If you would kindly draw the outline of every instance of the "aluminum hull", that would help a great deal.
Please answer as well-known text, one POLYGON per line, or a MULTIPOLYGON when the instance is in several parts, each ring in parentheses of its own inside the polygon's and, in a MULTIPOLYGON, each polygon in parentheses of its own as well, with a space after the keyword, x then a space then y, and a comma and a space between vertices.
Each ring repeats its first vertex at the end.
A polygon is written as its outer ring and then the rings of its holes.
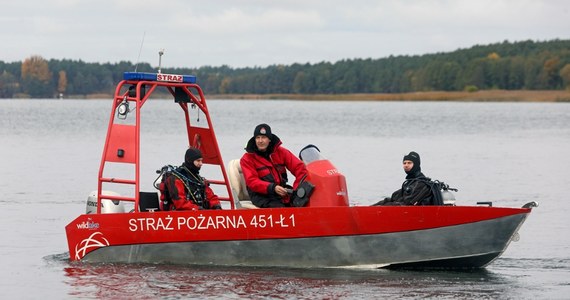
POLYGON ((513 236, 526 218, 528 214, 516 214, 503 217, 463 224, 416 230, 371 234, 356 234, 350 235, 263 239, 212 241, 145 243, 102 247, 85 255, 82 259, 89 262, 152 263, 192 264, 204 264, 242 266, 316 267, 351 267, 356 266, 418 268, 478 268, 486 266, 505 251, 513 236))

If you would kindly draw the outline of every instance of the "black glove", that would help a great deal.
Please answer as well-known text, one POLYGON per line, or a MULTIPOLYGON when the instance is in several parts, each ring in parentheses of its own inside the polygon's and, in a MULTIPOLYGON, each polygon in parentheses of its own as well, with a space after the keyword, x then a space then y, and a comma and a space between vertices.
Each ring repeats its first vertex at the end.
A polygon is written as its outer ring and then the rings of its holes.
POLYGON ((211 208, 212 209, 216 210, 220 210, 223 208, 219 205, 216 205, 211 208))

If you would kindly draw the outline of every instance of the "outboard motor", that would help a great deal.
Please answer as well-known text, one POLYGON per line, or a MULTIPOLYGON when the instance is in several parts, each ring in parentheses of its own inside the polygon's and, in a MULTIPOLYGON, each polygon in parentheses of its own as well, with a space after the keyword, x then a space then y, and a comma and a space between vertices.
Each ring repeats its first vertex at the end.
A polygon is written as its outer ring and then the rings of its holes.
POLYGON ((441 191, 442 201, 443 201, 443 205, 450 206, 455 206, 456 199, 455 198, 454 194, 450 191, 446 189, 445 189, 441 191))
POLYGON ((299 156, 301 160, 305 163, 308 173, 306 180, 312 183, 315 187, 307 206, 314 207, 343 206, 349 206, 347 187, 345 177, 336 168, 331 162, 321 155, 320 151, 315 145, 308 145, 300 151, 299 156))
MULTIPOLYGON (((125 211, 122 201, 115 200, 103 199, 101 203, 101 213, 124 213, 125 211)), ((97 191, 92 191, 89 195, 87 200, 86 207, 86 214, 97 214, 97 191)), ((119 194, 115 192, 111 191, 101 191, 105 195, 119 196, 119 194)))

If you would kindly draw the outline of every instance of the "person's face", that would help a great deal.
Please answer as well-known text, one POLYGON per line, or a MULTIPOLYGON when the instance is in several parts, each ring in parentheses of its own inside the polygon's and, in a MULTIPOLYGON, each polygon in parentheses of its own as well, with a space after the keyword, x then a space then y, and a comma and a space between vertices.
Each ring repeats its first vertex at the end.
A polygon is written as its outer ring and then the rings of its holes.
POLYGON ((403 163, 403 168, 405 172, 408 172, 413 168, 414 164, 412 161, 408 160, 404 160, 403 163))
POLYGON ((269 145, 270 141, 270 139, 266 136, 263 135, 259 135, 255 137, 256 145, 259 151, 266 151, 269 145))
POLYGON ((194 162, 193 162, 195 166, 195 168, 196 166, 199 170, 203 164, 203 158, 199 158, 199 159, 194 160, 194 162))

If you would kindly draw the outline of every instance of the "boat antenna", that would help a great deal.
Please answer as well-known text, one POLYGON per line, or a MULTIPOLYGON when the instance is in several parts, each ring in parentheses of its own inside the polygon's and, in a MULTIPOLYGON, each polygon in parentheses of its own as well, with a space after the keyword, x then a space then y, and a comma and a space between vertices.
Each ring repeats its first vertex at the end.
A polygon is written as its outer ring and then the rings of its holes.
POLYGON ((160 49, 158 53, 159 55, 159 59, 158 72, 160 75, 161 71, 161 60, 162 56, 164 53, 164 49, 160 49))
POLYGON ((139 51, 136 63, 134 72, 136 72, 138 67, 139 62, 141 53, 142 51, 143 46, 146 33, 146 30, 145 32, 144 30, 143 35, 139 51))

